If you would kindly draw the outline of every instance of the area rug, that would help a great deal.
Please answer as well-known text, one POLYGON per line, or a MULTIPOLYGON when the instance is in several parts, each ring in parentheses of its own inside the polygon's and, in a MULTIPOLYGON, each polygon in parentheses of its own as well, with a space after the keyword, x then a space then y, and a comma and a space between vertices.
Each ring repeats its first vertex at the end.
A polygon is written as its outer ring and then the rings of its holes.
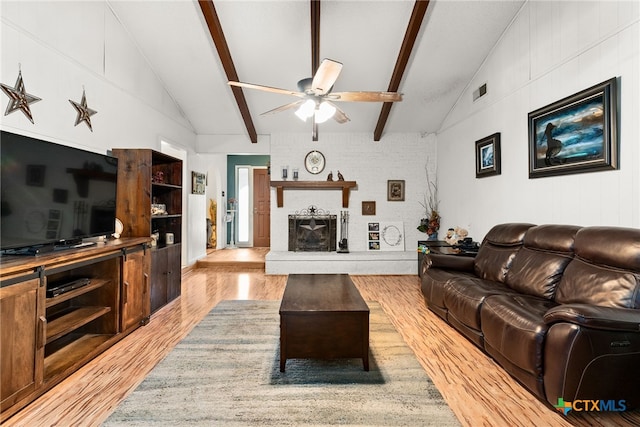
POLYGON ((370 301, 370 372, 363 371, 362 359, 343 359, 328 361, 288 359, 285 373, 279 372, 279 301, 223 301, 210 312, 152 371, 138 387, 122 402, 105 422, 105 426, 193 425, 258 426, 347 425, 372 426, 460 426, 458 421, 378 303, 370 301))

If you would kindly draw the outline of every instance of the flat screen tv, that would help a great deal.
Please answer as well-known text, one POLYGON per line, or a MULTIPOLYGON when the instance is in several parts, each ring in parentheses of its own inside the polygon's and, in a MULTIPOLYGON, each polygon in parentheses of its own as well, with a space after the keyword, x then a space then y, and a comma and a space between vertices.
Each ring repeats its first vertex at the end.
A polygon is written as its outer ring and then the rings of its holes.
POLYGON ((83 238, 113 234, 115 229, 116 188, 118 162, 117 158, 0 130, 0 221, 0 250, 4 253, 13 253, 22 248, 44 248, 69 246, 82 242, 83 238))

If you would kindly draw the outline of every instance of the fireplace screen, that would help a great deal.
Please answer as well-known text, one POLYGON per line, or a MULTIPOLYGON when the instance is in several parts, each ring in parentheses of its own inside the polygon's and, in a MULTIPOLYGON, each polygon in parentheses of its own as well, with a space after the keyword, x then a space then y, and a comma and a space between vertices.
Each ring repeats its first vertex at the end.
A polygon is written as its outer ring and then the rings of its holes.
POLYGON ((288 216, 289 229, 288 240, 288 250, 298 252, 330 252, 336 250, 336 230, 337 222, 336 215, 331 215, 312 206, 308 209, 298 213, 288 216))

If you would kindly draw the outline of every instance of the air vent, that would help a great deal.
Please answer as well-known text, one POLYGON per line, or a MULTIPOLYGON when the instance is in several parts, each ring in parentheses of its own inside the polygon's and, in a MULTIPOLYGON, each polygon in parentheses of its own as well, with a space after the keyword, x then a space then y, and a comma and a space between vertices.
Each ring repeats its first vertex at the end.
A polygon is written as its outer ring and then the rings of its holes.
POLYGON ((479 88, 473 92, 473 100, 474 102, 481 97, 487 94, 487 85, 486 83, 482 85, 479 88))

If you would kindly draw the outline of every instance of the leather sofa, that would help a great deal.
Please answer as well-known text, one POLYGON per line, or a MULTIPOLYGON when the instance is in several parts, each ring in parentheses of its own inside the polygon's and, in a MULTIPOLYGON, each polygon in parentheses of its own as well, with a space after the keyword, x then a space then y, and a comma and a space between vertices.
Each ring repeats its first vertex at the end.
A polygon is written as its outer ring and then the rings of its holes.
POLYGON ((436 254, 425 255, 421 267, 421 288, 427 307, 479 347, 540 400, 556 405, 560 397, 566 402, 581 400, 621 401, 627 409, 640 406, 640 229, 613 227, 582 227, 567 225, 537 225, 521 223, 510 223, 494 226, 483 239, 476 258, 436 254))

